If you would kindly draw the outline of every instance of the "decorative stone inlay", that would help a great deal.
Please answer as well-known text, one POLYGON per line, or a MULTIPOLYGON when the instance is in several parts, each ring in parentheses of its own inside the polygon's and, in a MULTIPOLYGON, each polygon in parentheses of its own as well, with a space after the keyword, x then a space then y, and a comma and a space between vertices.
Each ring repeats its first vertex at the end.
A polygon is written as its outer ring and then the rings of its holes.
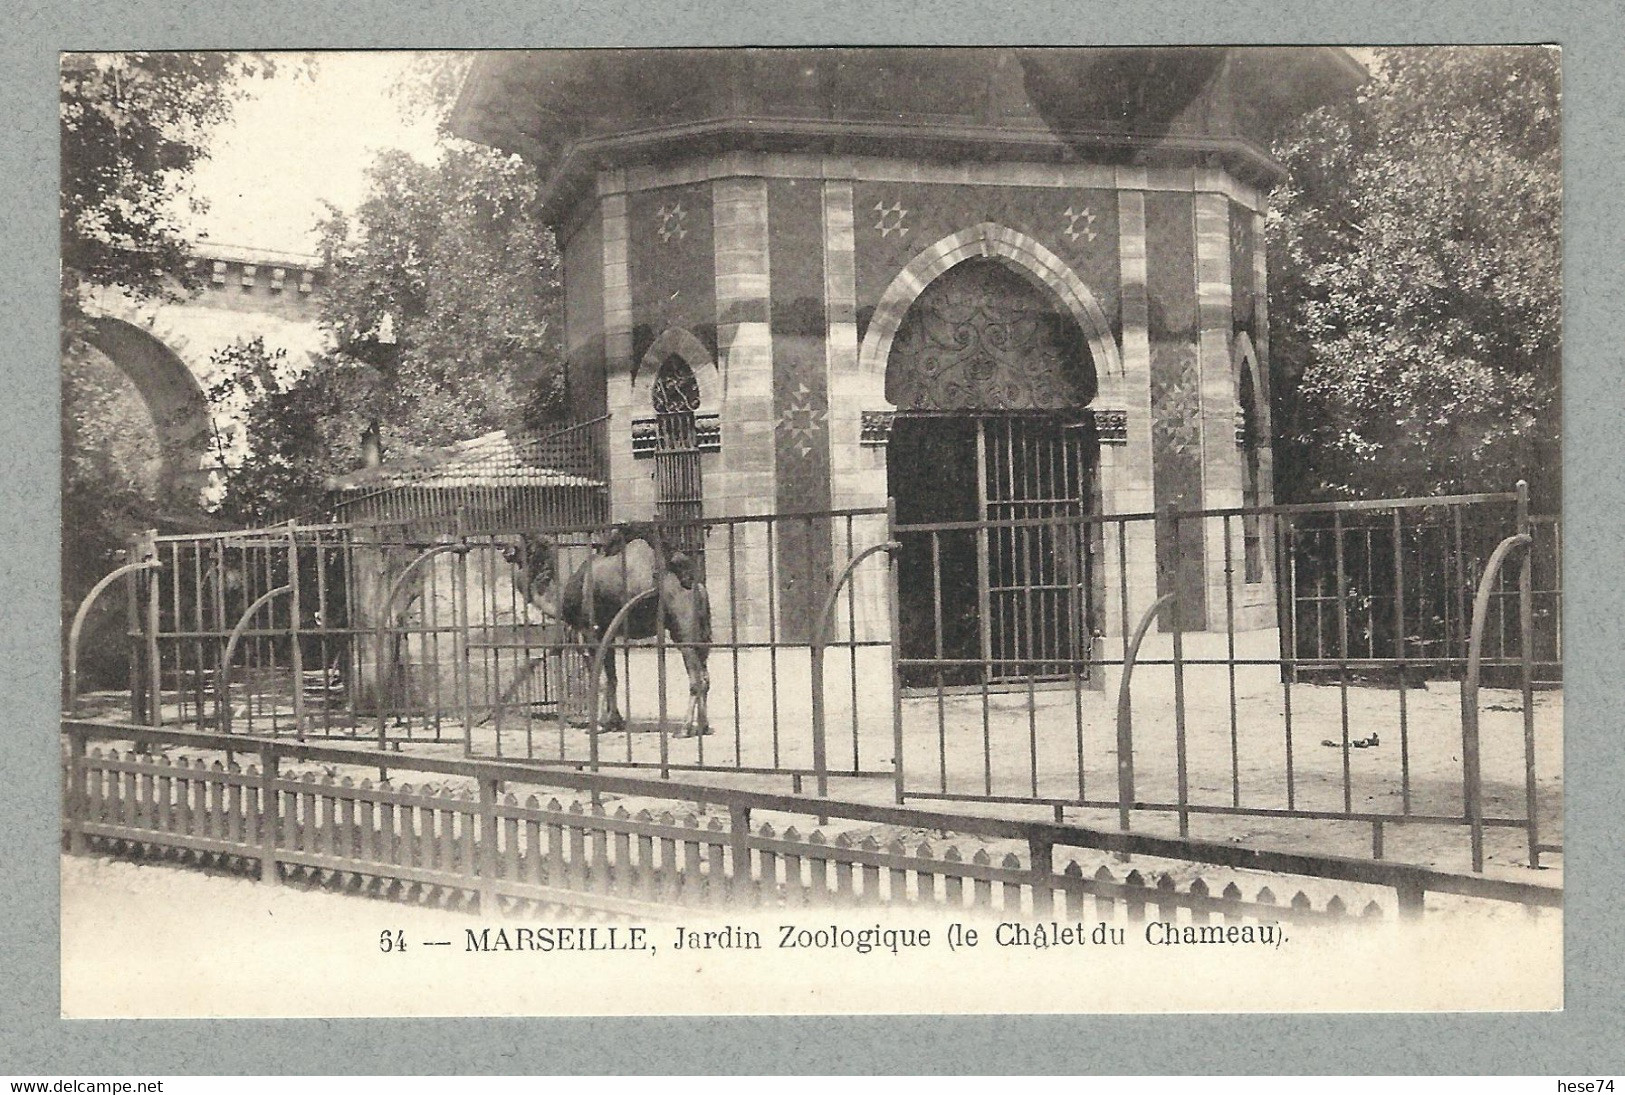
POLYGON ((802 457, 808 456, 821 436, 827 412, 814 397, 812 390, 804 382, 798 384, 791 401, 785 408, 778 424, 778 430, 795 448, 802 457))
POLYGON ((1127 444, 1128 435, 1128 414, 1126 410, 1113 408, 1096 408, 1091 411, 1097 438, 1102 444, 1127 444))
POLYGON ((909 212, 898 200, 890 204, 878 203, 872 208, 879 215, 874 227, 885 238, 896 232, 902 237, 906 237, 910 229, 903 223, 909 212))
POLYGON ((893 411, 862 411, 861 417, 860 444, 870 446, 883 446, 887 443, 895 415, 893 411))
POLYGON ((1084 205, 1080 210, 1076 210, 1070 205, 1064 210, 1063 215, 1068 221, 1063 233, 1075 244, 1080 238, 1092 243, 1099 235, 1092 229, 1097 217, 1088 205, 1084 205))
MULTIPOLYGON (((631 425, 633 456, 640 459, 652 457, 658 450, 660 442, 660 423, 657 417, 634 418, 631 425)), ((721 452, 721 434, 719 414, 694 414, 694 421, 699 452, 721 452)))
POLYGON ((686 238, 688 233, 684 223, 688 215, 680 201, 669 205, 662 204, 657 212, 660 222, 658 232, 663 243, 668 243, 674 238, 680 240, 686 238))
POLYGON ((1151 381, 1151 401, 1153 409, 1152 433, 1160 454, 1199 453, 1201 441, 1201 410, 1200 381, 1194 347, 1183 344, 1166 344, 1153 348, 1153 365, 1151 381))

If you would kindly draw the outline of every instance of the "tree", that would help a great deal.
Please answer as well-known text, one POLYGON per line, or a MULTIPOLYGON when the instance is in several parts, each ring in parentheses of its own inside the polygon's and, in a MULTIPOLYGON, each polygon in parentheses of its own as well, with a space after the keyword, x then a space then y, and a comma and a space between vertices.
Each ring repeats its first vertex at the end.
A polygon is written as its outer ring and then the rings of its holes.
POLYGON ((325 502, 326 482, 336 467, 352 466, 360 460, 360 432, 352 428, 355 419, 344 410, 374 383, 367 371, 352 367, 297 371, 281 349, 267 350, 260 336, 224 347, 210 361, 220 379, 207 394, 218 415, 213 443, 216 457, 224 470, 224 498, 216 516, 234 527, 259 526, 318 512, 325 502))
POLYGON ((70 308, 81 285, 116 286, 144 299, 187 286, 188 236, 183 218, 204 208, 186 184, 191 170, 206 154, 211 133, 230 119, 248 79, 274 75, 277 62, 263 54, 212 52, 66 54, 61 66, 60 92, 62 165, 60 222, 64 288, 70 308))
POLYGON ((1291 181, 1276 193, 1270 225, 1272 346, 1277 375, 1277 492, 1286 500, 1508 489, 1518 478, 1529 478, 1544 505, 1558 505, 1559 380, 1561 343, 1561 186, 1558 55, 1539 46, 1381 50, 1377 70, 1361 95, 1302 117, 1276 144, 1291 181))
MULTIPOLYGON (((561 414, 563 385, 558 254, 543 216, 535 171, 517 159, 442 134, 439 158, 426 164, 399 150, 381 151, 370 166, 368 195, 352 213, 332 207, 319 228, 326 277, 321 320, 335 349, 277 388, 254 383, 241 368, 215 399, 246 399, 251 406, 244 441, 255 457, 229 476, 226 510, 234 515, 294 513, 285 506, 314 504, 313 484, 359 465, 364 435, 373 434, 393 456, 503 428, 541 428, 561 414), (271 454, 262 474, 259 454, 271 454)), ((426 55, 397 89, 405 110, 445 114, 467 65, 467 55, 426 55)))
POLYGON ((338 349, 330 367, 345 368, 359 360, 376 369, 378 381, 357 411, 380 423, 387 442, 408 448, 442 444, 495 429, 542 423, 555 413, 562 383, 557 251, 542 216, 535 174, 522 162, 479 147, 447 140, 437 163, 424 165, 401 151, 380 152, 370 171, 371 192, 351 217, 335 209, 321 227, 321 246, 328 273, 322 320, 338 349))
MULTIPOLYGON (((60 185, 62 405, 61 466, 63 514, 61 603, 64 625, 92 584, 116 565, 130 533, 191 518, 197 502, 157 497, 149 471, 157 456, 155 436, 140 412, 139 396, 84 340, 83 295, 93 288, 116 288, 142 300, 185 291, 189 283, 186 217, 201 206, 187 189, 190 170, 207 155, 210 134, 228 121, 248 79, 272 74, 275 62, 253 54, 170 53, 66 54, 60 69, 61 181, 60 185)), ((87 676, 109 683, 123 671, 119 612, 109 608, 91 620, 85 642, 87 676)))

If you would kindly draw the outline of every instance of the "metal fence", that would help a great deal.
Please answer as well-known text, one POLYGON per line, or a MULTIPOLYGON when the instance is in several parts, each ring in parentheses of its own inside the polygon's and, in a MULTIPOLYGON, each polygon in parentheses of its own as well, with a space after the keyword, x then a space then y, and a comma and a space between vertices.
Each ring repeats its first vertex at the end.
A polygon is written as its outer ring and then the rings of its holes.
POLYGON ((1062 513, 936 524, 902 523, 886 510, 674 520, 643 526, 537 524, 488 514, 289 526, 221 535, 146 538, 125 584, 139 673, 130 703, 136 720, 276 738, 365 740, 384 748, 455 745, 468 755, 559 766, 782 775, 825 794, 832 780, 888 781, 894 799, 944 799, 1116 812, 1124 829, 1138 816, 1174 815, 1184 836, 1193 819, 1232 816, 1346 821, 1369 827, 1374 857, 1394 825, 1467 825, 1480 866, 1486 830, 1517 830, 1536 864, 1560 818, 1560 704, 1535 686, 1560 679, 1559 523, 1529 517, 1518 493, 1334 504, 1112 515, 1062 513), (570 589, 547 578, 577 576, 571 626, 558 622, 570 589))

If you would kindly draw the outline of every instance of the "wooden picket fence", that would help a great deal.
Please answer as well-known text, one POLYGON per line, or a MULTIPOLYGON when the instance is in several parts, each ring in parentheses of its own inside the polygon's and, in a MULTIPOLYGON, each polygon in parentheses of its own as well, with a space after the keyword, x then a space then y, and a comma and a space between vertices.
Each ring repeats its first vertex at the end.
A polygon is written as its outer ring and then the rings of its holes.
POLYGON ((1198 877, 1181 884, 1166 870, 1054 863, 1056 846, 1120 847, 1169 861, 1180 849, 1221 866, 1242 864, 1233 848, 1113 832, 763 794, 579 772, 541 772, 516 766, 235 739, 211 761, 152 753, 153 744, 199 746, 196 733, 76 722, 63 724, 64 836, 69 850, 158 855, 256 874, 263 882, 314 885, 407 900, 508 912, 558 906, 660 920, 685 907, 776 908, 903 906, 1065 919, 1259 922, 1369 919, 1419 914, 1428 889, 1546 908, 1562 903, 1558 889, 1365 861, 1252 852, 1298 870, 1275 884, 1291 889, 1306 876, 1337 878, 1363 892, 1349 899, 1317 885, 1318 903, 1301 888, 1289 899, 1268 884, 1246 894, 1235 875, 1221 886, 1198 877), (900 822, 915 830, 1026 838, 1028 855, 865 837, 825 833, 817 817, 900 822), (546 779, 597 791, 704 802, 728 814, 625 808, 501 790, 546 779), (428 774, 467 774, 463 787, 445 787, 338 775, 338 762, 428 774), (804 814, 807 826, 752 824, 752 809, 804 814), (330 766, 325 772, 283 773, 284 760, 315 760, 330 766), (87 745, 92 736, 145 744, 148 750, 87 745), (261 763, 232 764, 245 750, 256 750, 261 763))

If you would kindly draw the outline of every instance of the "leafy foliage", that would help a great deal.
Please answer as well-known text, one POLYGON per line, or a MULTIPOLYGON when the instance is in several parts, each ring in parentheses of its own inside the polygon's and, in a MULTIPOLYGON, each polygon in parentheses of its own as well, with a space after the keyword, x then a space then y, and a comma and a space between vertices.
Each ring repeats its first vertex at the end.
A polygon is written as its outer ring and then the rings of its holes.
MULTIPOLYGON (((159 452, 155 431, 131 386, 114 365, 84 344, 73 344, 64 355, 61 418, 62 487, 61 618, 65 628, 90 586, 118 563, 130 537, 161 522, 161 511, 153 488, 159 452)), ((111 594, 89 621, 81 646, 81 668, 85 679, 108 685, 121 679, 125 670, 124 605, 111 594)))
POLYGON ((321 320, 338 348, 328 367, 347 368, 358 362, 374 368, 379 379, 353 410, 381 424, 386 442, 409 448, 436 445, 496 429, 547 420, 557 402, 562 381, 558 315, 558 259, 551 235, 541 218, 536 180, 527 166, 483 148, 448 142, 438 163, 424 165, 401 151, 380 152, 370 171, 371 192, 352 217, 334 209, 320 228, 329 281, 321 320))
POLYGON ((1277 375, 1277 493, 1290 500, 1509 488, 1517 478, 1528 478, 1546 505, 1557 506, 1561 321, 1561 181, 1558 55, 1539 47, 1388 49, 1364 94, 1302 117, 1275 149, 1292 180, 1274 195, 1270 231, 1272 343, 1277 375))
MULTIPOLYGON (((202 206, 187 188, 190 170, 207 155, 210 134, 229 119, 247 80, 274 73, 274 60, 254 54, 164 52, 65 55, 60 70, 61 187, 60 191, 62 402, 61 464, 63 520, 61 597, 64 624, 93 584, 118 563, 129 536, 145 528, 195 524, 202 518, 195 499, 163 498, 156 489, 157 438, 134 391, 84 340, 83 293, 97 287, 120 289, 141 300, 180 294, 188 287, 188 239, 184 221, 202 206)), ((84 647, 87 677, 109 684, 123 673, 122 606, 108 605, 90 621, 84 647)))
MULTIPOLYGON (((368 171, 368 195, 352 213, 331 207, 318 229, 327 278, 320 319, 334 349, 297 377, 284 377, 285 364, 260 362, 251 348, 229 365, 228 381, 213 397, 218 405, 249 407, 240 444, 255 455, 229 473, 225 509, 234 519, 257 520, 289 515, 318 504, 323 481, 360 464, 363 435, 374 435, 393 456, 499 429, 544 426, 561 413, 563 383, 558 254, 542 215, 535 171, 517 160, 442 132, 439 158, 426 164, 397 149, 380 151, 368 171), (273 383, 258 379, 269 368, 273 383)), ((405 113, 445 118, 472 56, 450 52, 420 56, 393 90, 405 113)))
POLYGON ((274 75, 277 62, 264 54, 213 52, 67 54, 60 70, 61 152, 62 167, 60 223, 66 290, 83 283, 120 287, 139 297, 151 297, 186 283, 187 235, 181 218, 202 211, 204 206, 187 188, 188 173, 206 155, 209 134, 230 118, 248 78, 274 75))
POLYGON ((262 526, 286 518, 317 514, 325 502, 326 481, 337 466, 350 467, 360 460, 360 433, 346 407, 375 382, 369 371, 334 366, 298 374, 282 349, 267 350, 261 337, 237 342, 215 353, 210 363, 221 379, 207 392, 220 424, 213 441, 217 458, 225 469, 225 494, 217 516, 234 526, 262 526))

